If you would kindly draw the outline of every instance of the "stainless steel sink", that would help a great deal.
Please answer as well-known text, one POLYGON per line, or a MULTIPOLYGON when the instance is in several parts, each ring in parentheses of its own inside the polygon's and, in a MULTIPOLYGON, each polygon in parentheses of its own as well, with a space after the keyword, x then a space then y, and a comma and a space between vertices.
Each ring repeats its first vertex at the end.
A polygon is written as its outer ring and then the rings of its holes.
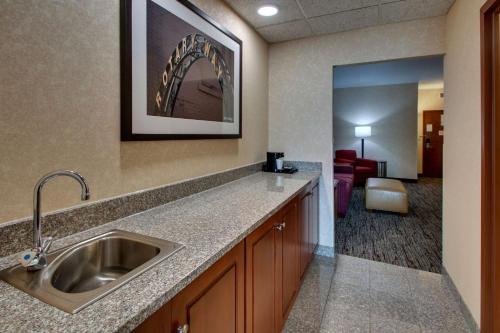
POLYGON ((29 271, 18 265, 0 272, 0 278, 17 288, 49 304, 69 313, 75 313, 111 292, 166 258, 182 248, 180 244, 156 238, 118 230, 114 230, 68 247, 53 252, 47 255, 48 267, 38 271, 29 271))

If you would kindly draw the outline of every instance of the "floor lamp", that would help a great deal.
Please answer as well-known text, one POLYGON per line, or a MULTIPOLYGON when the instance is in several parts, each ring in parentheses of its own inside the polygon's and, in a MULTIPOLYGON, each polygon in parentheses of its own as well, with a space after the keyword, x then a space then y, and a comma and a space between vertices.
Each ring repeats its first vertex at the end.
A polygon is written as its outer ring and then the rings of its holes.
POLYGON ((371 136, 371 126, 356 126, 355 129, 355 137, 361 138, 361 150, 362 156, 360 157, 364 158, 364 139, 371 136))

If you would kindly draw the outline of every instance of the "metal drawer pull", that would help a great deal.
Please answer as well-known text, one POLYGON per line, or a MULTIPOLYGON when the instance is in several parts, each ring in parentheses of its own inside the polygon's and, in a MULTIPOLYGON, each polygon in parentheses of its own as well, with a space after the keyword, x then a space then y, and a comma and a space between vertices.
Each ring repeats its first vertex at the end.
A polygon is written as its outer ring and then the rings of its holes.
POLYGON ((182 326, 178 326, 177 331, 177 333, 188 333, 189 331, 189 326, 190 325, 186 324, 182 326))
POLYGON ((275 227, 278 231, 282 231, 286 226, 286 223, 284 222, 282 223, 281 223, 275 226, 275 227))

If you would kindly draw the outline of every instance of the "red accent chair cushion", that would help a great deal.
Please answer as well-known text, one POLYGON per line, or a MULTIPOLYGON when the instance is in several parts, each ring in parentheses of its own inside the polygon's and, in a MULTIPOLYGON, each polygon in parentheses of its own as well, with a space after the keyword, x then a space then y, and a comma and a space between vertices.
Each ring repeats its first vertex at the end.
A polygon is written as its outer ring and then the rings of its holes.
POLYGON ((354 185, 364 185, 367 179, 377 177, 378 173, 378 162, 374 160, 358 158, 355 150, 337 150, 334 163, 350 163, 354 168, 354 185))
POLYGON ((336 214, 340 217, 345 217, 347 212, 352 194, 354 179, 354 170, 353 166, 349 163, 334 163, 334 179, 338 181, 337 188, 338 202, 336 214))

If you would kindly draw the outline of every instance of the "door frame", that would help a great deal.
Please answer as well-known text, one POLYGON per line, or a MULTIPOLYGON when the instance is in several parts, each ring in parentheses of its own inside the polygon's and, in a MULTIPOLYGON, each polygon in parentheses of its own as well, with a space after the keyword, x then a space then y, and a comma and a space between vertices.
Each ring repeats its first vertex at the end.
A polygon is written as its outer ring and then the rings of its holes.
POLYGON ((500 0, 488 0, 480 10, 481 28, 481 130, 482 147, 481 152, 481 269, 481 331, 485 333, 500 332, 500 322, 494 319, 500 315, 500 207, 500 151, 495 147, 500 147, 500 130, 497 134, 496 128, 500 128, 500 80, 496 78, 500 73, 500 57, 495 56, 500 51, 498 14, 500 10, 500 0))
MULTIPOLYGON (((422 176, 426 178, 425 169, 425 148, 426 132, 427 134, 424 118, 425 112, 440 112, 444 114, 444 109, 440 109, 442 110, 423 110, 422 113, 422 134, 423 134, 421 139, 422 141, 422 157, 421 155, 422 161, 422 176)), ((441 179, 443 176, 443 158, 442 156, 441 165, 441 179)), ((444 149, 444 145, 442 148, 442 153, 444 149)), ((441 122, 441 127, 443 127, 443 125, 441 122)))

